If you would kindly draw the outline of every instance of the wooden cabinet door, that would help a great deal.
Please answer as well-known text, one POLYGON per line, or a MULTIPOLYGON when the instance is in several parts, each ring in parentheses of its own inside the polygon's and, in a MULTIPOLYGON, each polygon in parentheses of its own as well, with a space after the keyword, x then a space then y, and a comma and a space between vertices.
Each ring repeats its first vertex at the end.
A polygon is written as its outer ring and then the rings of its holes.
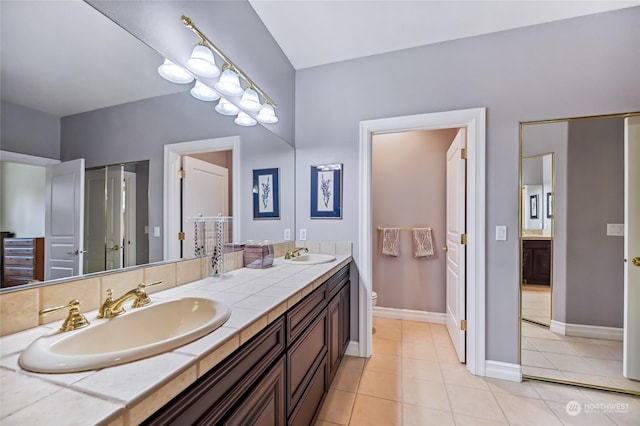
POLYGON ((340 320, 342 316, 342 307, 340 294, 336 296, 329 304, 328 309, 328 330, 329 334, 328 339, 328 346, 329 378, 329 382, 332 381, 339 365, 342 352, 341 329, 341 325, 340 320))
POLYGON ((349 344, 350 338, 350 330, 351 326, 350 322, 350 283, 349 280, 340 292, 340 316, 339 320, 340 326, 340 358, 344 354, 349 344))
POLYGON ((228 418, 224 421, 224 425, 234 426, 239 425, 271 426, 286 425, 285 394, 285 358, 282 357, 248 395, 244 397, 241 403, 228 418))

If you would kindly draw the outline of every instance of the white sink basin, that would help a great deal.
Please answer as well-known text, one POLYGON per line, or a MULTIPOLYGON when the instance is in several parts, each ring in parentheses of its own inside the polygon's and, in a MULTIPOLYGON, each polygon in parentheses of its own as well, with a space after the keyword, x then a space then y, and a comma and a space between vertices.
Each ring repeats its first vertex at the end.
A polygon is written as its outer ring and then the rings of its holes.
POLYGON ((307 265, 328 263, 329 262, 336 260, 335 256, 327 254, 305 253, 291 259, 283 259, 283 262, 289 264, 302 264, 307 265))
POLYGON ((118 365, 169 351, 199 338, 215 330, 228 320, 232 312, 227 305, 210 299, 188 297, 185 298, 155 303, 141 308, 131 309, 120 316, 111 319, 97 320, 88 327, 75 331, 63 332, 41 337, 35 341, 20 354, 19 365, 26 370, 43 373, 64 373, 91 370, 118 365))

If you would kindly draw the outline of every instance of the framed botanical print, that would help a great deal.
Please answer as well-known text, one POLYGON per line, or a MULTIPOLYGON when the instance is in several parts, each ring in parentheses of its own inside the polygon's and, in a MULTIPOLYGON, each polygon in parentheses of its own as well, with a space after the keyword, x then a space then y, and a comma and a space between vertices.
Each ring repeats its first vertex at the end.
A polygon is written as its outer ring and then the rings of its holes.
POLYGON ((342 218, 342 210, 341 206, 342 202, 342 164, 341 163, 331 164, 311 166, 311 219, 324 218, 342 218))
POLYGON ((280 219, 279 182, 279 168, 271 168, 269 169, 261 169, 253 170, 253 219, 280 219))

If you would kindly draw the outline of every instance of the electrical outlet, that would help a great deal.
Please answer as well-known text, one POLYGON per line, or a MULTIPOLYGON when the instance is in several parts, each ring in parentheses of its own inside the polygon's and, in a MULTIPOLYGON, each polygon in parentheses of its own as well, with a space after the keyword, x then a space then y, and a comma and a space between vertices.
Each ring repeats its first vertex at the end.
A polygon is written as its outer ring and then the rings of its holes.
POLYGON ((291 239, 291 229, 289 228, 285 228, 284 231, 284 240, 286 241, 290 241, 291 239))
POLYGON ((307 230, 303 228, 304 229, 300 229, 299 234, 300 232, 299 239, 302 241, 306 241, 307 237, 307 230))

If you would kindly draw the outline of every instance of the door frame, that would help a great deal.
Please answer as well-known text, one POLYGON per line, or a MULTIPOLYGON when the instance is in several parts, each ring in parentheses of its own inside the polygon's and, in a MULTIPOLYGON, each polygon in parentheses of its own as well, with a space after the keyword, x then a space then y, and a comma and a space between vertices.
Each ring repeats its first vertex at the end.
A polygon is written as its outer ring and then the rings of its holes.
POLYGON ((486 371, 485 316, 485 257, 486 179, 485 175, 486 151, 486 108, 467 109, 361 121, 359 140, 359 216, 360 220, 358 264, 359 274, 359 336, 358 355, 362 357, 370 357, 372 352, 372 307, 371 303, 372 281, 372 175, 372 135, 376 133, 393 133, 418 130, 431 130, 467 127, 467 234, 468 238, 467 251, 466 285, 467 303, 467 368, 472 374, 484 376, 486 371))
POLYGON ((180 213, 180 180, 178 176, 179 169, 177 165, 179 158, 183 155, 217 151, 232 150, 232 209, 234 218, 232 222, 233 236, 237 239, 240 235, 241 206, 240 197, 240 136, 235 136, 226 137, 183 142, 164 145, 164 156, 163 225, 164 230, 163 245, 164 260, 180 260, 180 249, 177 237, 179 231, 180 213))

